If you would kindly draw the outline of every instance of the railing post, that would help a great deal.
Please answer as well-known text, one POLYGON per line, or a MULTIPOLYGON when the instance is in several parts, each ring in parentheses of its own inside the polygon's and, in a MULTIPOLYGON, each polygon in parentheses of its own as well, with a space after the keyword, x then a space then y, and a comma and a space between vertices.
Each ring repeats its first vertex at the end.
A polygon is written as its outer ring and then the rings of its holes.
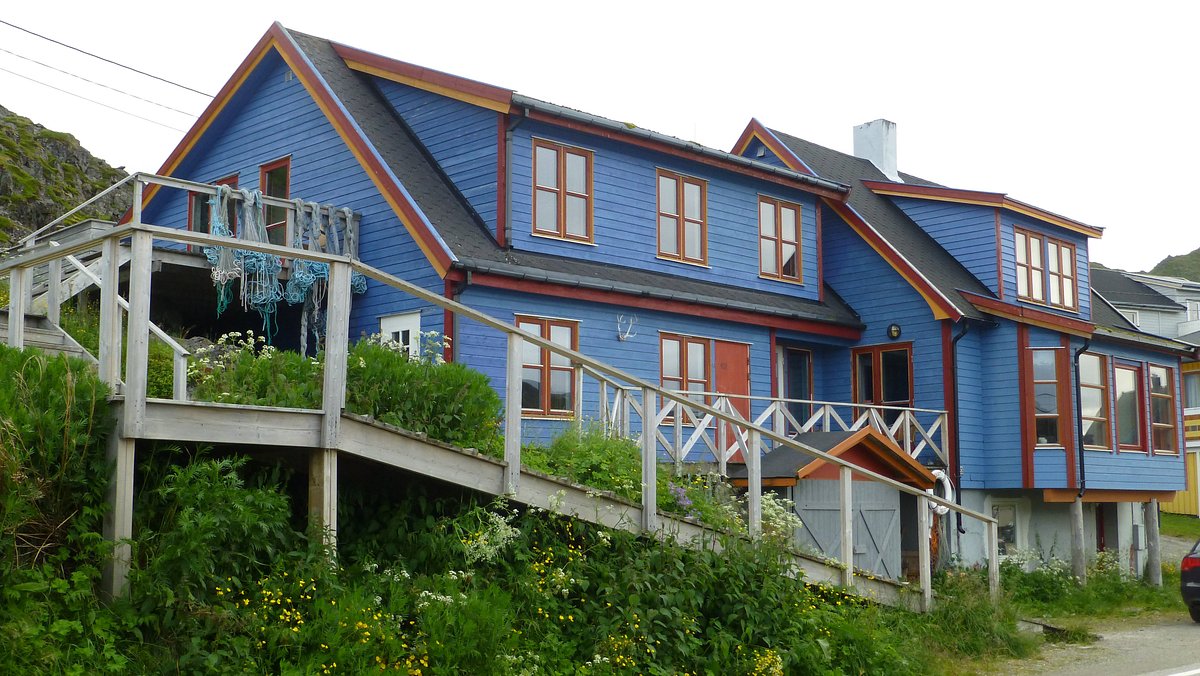
POLYGON ((130 223, 139 226, 142 222, 143 194, 144 185, 141 179, 140 174, 133 179, 133 195, 131 211, 130 223))
POLYGON ((519 334, 508 333, 507 354, 505 412, 504 459, 507 464, 504 475, 503 486, 505 494, 517 494, 520 474, 521 458, 522 350, 523 340, 519 334))
POLYGON ((680 402, 675 402, 674 410, 673 423, 671 456, 674 464, 678 468, 682 445, 684 405, 680 402))
POLYGON ((642 388, 642 408, 643 414, 642 429, 642 529, 646 532, 654 532, 658 530, 657 500, 657 439, 655 423, 658 414, 657 395, 651 388, 642 388))
POLYGON ((582 363, 575 363, 573 366, 573 384, 574 406, 574 414, 575 422, 582 433, 583 419, 583 390, 584 372, 582 363))
POLYGON ((993 602, 999 600, 1000 586, 999 564, 998 557, 998 523, 994 521, 986 522, 987 531, 988 549, 988 583, 990 596, 993 602))
POLYGON ((31 269, 17 267, 10 270, 10 288, 8 334, 8 345, 19 349, 24 346, 25 320, 25 313, 27 309, 25 296, 21 291, 24 285, 25 276, 31 276, 31 269))
POLYGON ((628 439, 631 435, 631 423, 630 419, 631 413, 631 404, 629 400, 629 390, 622 389, 621 420, 621 437, 628 439))
MULTIPOLYGON (((719 473, 723 477, 728 476, 727 467, 727 456, 728 446, 727 442, 728 436, 728 423, 722 419, 718 419, 717 424, 717 439, 716 446, 718 450, 717 456, 719 473)), ((719 406, 714 406, 720 410, 724 410, 719 406)))
POLYGON ((187 401, 187 374, 188 360, 187 356, 177 352, 173 353, 173 399, 177 401, 187 401))
POLYGON ((128 324, 128 332, 126 352, 126 381, 124 415, 124 433, 131 438, 139 438, 143 433, 148 382, 148 362, 149 322, 152 264, 152 237, 149 233, 134 231, 131 241, 128 324))
POLYGON ((100 316, 98 359, 100 378, 109 386, 111 391, 115 393, 121 376, 120 361, 122 334, 118 301, 120 260, 119 255, 119 241, 114 237, 107 237, 102 245, 100 316))
POLYGON ((852 482, 852 472, 849 467, 841 466, 839 470, 839 509, 841 538, 839 558, 844 567, 842 574, 842 585, 850 588, 854 583, 854 520, 852 482))
POLYGON ((327 292, 326 327, 324 353, 324 376, 322 394, 323 423, 322 428, 322 448, 336 449, 339 443, 341 413, 345 406, 351 293, 351 269, 349 264, 344 262, 332 262, 329 267, 327 292))
POLYGON ((47 303, 46 315, 49 322, 55 326, 59 326, 61 317, 61 303, 62 259, 56 258, 48 263, 48 284, 46 297, 47 303))
POLYGON ((748 428, 746 451, 746 462, 748 482, 748 529, 751 537, 760 536, 762 527, 761 496, 761 433, 755 428, 748 428))
POLYGON ((612 422, 610 418, 607 382, 602 378, 598 378, 599 398, 599 409, 598 414, 602 428, 605 433, 605 437, 610 436, 610 432, 616 430, 610 430, 610 426, 612 422))
POLYGON ((911 456, 913 447, 912 432, 913 416, 911 411, 905 410, 902 415, 903 425, 903 440, 905 453, 911 456))
POLYGON ((929 612, 932 608, 931 563, 931 513, 929 499, 923 496, 917 496, 918 536, 919 581, 921 594, 920 608, 922 612, 929 612))

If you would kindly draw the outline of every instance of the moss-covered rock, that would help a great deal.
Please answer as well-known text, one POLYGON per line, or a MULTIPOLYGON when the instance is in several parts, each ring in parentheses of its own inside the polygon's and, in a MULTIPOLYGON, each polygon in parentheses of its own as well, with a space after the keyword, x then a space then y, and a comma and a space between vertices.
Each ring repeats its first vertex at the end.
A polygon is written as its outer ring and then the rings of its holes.
MULTIPOLYGON (((13 241, 75 207, 124 177, 124 172, 91 155, 72 135, 47 129, 0 106, 0 245, 13 241)), ((132 188, 126 187, 72 218, 71 222, 92 218, 115 219, 129 206, 132 188)))

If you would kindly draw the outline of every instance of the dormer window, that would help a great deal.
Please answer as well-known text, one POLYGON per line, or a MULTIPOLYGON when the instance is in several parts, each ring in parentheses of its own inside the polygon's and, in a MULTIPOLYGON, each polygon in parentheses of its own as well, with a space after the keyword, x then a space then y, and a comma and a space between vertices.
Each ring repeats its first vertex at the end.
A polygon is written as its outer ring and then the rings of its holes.
POLYGON ((588 151, 535 138, 534 143, 534 203, 533 234, 589 243, 594 242, 592 222, 592 168, 593 154, 588 151))
POLYGON ((1018 299, 1028 302, 1047 305, 1073 311, 1077 309, 1078 293, 1075 270, 1076 249, 1073 244, 1044 236, 1040 234, 1014 228, 1014 242, 1018 299))

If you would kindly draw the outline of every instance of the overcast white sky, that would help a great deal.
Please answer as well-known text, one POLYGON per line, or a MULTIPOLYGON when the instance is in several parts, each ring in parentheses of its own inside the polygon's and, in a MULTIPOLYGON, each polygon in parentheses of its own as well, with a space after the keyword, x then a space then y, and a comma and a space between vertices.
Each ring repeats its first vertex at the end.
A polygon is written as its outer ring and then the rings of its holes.
MULTIPOLYGON (((1185 180, 1200 154, 1200 137, 1196 133, 1200 3, 1008 2, 679 2, 608 0, 604 2, 380 2, 294 0, 284 3, 150 3, 136 5, 73 1, 4 3, 0 19, 207 93, 215 93, 274 20, 295 29, 729 151, 749 119, 849 153, 853 125, 883 116, 898 123, 900 169, 953 187, 996 191, 1107 230, 1092 246, 1093 261, 1132 270, 1148 269, 1163 257, 1200 248, 1200 219, 1185 180)), ((93 153, 126 170, 157 170, 208 99, 119 69, 0 24, 0 105, 53 129, 72 133, 93 153), (36 60, 180 110, 188 116, 81 81, 26 60, 36 60), (14 72, 173 127, 158 126, 30 82, 14 72)))

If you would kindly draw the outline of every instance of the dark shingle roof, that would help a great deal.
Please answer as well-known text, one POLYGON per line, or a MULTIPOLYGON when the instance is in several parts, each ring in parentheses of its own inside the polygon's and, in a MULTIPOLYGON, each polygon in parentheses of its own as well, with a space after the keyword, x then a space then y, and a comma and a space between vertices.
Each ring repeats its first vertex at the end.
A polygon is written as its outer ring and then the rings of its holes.
POLYGON ((387 165, 427 217, 457 260, 455 267, 518 278, 550 281, 584 288, 609 290, 655 298, 684 300, 712 306, 755 311, 778 316, 857 328, 863 326, 852 309, 828 289, 823 303, 788 296, 623 267, 500 248, 491 233, 404 122, 373 85, 368 76, 349 69, 328 40, 290 30, 288 31, 387 165))
MULTIPOLYGON (((830 149, 777 130, 771 130, 779 139, 821 177, 851 185, 851 193, 847 203, 872 226, 966 316, 976 318, 984 316, 970 302, 959 294, 959 290, 995 297, 988 288, 886 197, 877 195, 861 184, 863 180, 888 181, 887 177, 870 161, 830 149)), ((901 178, 907 183, 932 186, 939 185, 901 172, 901 178)))
POLYGON ((1092 320, 1095 325, 1094 336, 1105 337, 1155 348, 1169 350, 1190 356, 1194 351, 1190 341, 1185 338, 1178 340, 1163 337, 1141 331, 1124 317, 1102 294, 1093 289, 1091 307, 1092 320))
POLYGON ((1091 287, 1115 305, 1129 305, 1170 310, 1182 310, 1186 308, 1149 286, 1127 276, 1122 271, 1092 266, 1090 270, 1091 287))

